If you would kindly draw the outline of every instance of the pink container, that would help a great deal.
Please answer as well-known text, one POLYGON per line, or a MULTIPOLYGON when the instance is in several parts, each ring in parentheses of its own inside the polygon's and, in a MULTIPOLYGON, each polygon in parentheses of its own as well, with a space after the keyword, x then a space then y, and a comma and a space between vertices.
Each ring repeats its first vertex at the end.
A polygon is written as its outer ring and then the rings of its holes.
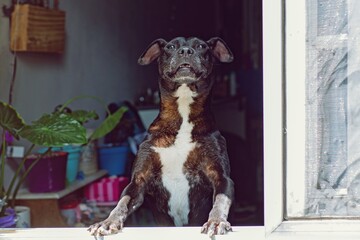
MULTIPOLYGON (((29 173, 27 177, 28 186, 30 192, 35 193, 39 193, 52 192, 59 191, 65 188, 66 171, 67 161, 68 152, 51 152, 39 160, 34 166, 29 173)), ((31 154, 27 159, 25 163, 26 170, 41 154, 31 154)))
POLYGON ((104 178, 85 187, 85 197, 89 200, 95 201, 99 203, 108 202, 117 202, 120 198, 122 192, 129 182, 129 179, 126 177, 106 177, 108 178, 104 178))

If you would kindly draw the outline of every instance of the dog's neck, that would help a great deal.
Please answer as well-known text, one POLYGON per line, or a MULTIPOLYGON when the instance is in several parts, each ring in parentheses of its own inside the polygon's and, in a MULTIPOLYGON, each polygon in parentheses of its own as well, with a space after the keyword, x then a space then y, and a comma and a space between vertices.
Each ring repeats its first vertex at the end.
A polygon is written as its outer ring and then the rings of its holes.
POLYGON ((211 112, 211 84, 203 82, 192 83, 172 84, 160 82, 160 112, 157 119, 149 129, 150 133, 154 130, 158 130, 160 125, 169 129, 175 132, 177 132, 183 120, 188 121, 194 124, 192 131, 193 135, 210 133, 215 129, 215 123, 214 118, 211 112))

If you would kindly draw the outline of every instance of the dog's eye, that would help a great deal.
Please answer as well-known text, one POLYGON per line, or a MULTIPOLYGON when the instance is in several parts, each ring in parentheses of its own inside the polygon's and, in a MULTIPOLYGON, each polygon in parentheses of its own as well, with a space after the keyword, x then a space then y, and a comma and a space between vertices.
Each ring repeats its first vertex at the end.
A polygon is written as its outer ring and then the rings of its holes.
POLYGON ((199 43, 197 47, 199 48, 197 49, 205 49, 208 47, 204 44, 200 43, 200 45, 199 43))
POLYGON ((167 47, 167 49, 172 50, 174 50, 176 48, 175 45, 171 44, 170 43, 167 47))

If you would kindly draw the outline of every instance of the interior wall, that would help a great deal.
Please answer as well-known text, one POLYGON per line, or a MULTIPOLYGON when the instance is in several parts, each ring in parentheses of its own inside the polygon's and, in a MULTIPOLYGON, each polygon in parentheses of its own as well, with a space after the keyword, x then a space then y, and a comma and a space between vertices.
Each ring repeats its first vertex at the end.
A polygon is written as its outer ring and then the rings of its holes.
MULTIPOLYGON (((67 1, 60 1, 60 9, 66 11, 66 47, 64 53, 60 54, 17 53, 17 65, 16 78, 13 95, 13 105, 28 124, 37 119, 44 113, 52 112, 57 105, 63 103, 69 99, 81 95, 91 95, 101 98, 107 103, 128 100, 132 101, 143 89, 157 85, 156 67, 142 67, 137 64, 137 59, 150 42, 148 38, 144 41, 143 36, 150 32, 150 38, 155 38, 152 29, 143 26, 150 14, 144 14, 146 8, 142 8, 140 0, 128 0, 124 1, 112 0, 103 1, 99 0, 85 0, 67 1)), ((0 99, 8 101, 9 88, 14 64, 14 55, 9 49, 9 18, 0 14, 0 99)), ((103 117, 105 111, 102 105, 90 99, 83 99, 69 106, 74 109, 81 109, 94 110, 103 117)), ((6 166, 6 177, 7 181, 12 174, 12 169, 6 166)), ((10 6, 10 0, 0 0, 0 6, 10 6)), ((101 121, 92 121, 87 127, 94 127, 101 121)), ((20 144, 27 146, 26 142, 20 144)))
MULTIPOLYGON (((137 65, 137 59, 146 48, 153 40, 161 37, 167 40, 180 35, 187 36, 198 36, 206 39, 216 35, 218 27, 216 23, 219 16, 215 15, 212 9, 216 1, 209 1, 208 5, 200 2, 191 3, 191 7, 181 1, 156 0, 156 7, 154 1, 132 0, 78 0, 74 1, 61 0, 59 8, 66 12, 66 45, 64 53, 60 54, 28 53, 17 53, 17 67, 12 104, 28 124, 37 119, 44 113, 52 112, 56 106, 76 96, 83 95, 91 95, 99 97, 107 103, 128 100, 132 101, 148 87, 157 88, 157 69, 154 65, 145 67, 137 65), (185 23, 177 16, 183 16, 184 12, 188 18, 197 20, 185 23), (196 17, 199 12, 203 13, 202 18, 196 17)), ((14 64, 14 54, 9 50, 10 28, 9 18, 0 14, 0 99, 7 101, 14 64)), ((75 102, 70 108, 94 110, 103 117, 104 111, 102 105, 89 98, 75 102)), ((0 0, 0 6, 10 6, 11 0, 0 0)), ((100 121, 92 121, 86 126, 91 128, 96 126, 100 121)), ((11 169, 7 169, 7 174, 11 174, 11 169)), ((27 146, 26 141, 20 144, 27 146)))
MULTIPOLYGON (((140 1, 127 1, 107 0, 106 2, 98 0, 79 0, 75 1, 60 1, 60 9, 66 11, 66 47, 63 54, 17 53, 17 69, 13 100, 13 104, 26 121, 36 120, 43 112, 51 112, 58 104, 63 103, 70 98, 80 95, 93 95, 101 98, 106 102, 125 100, 133 100, 140 90, 150 85, 156 85, 156 69, 147 69, 137 65, 137 59, 148 44, 142 39, 140 25, 146 21, 146 15, 133 13, 139 9, 140 1)), ((13 55, 9 50, 9 19, 2 15, 0 23, 0 62, 1 66, 0 73, 0 99, 7 100, 13 65, 13 55)), ((95 109, 100 114, 104 113, 102 106, 92 100, 82 100, 71 106, 75 108, 95 109)), ((0 5, 9 5, 10 1, 0 0, 0 5)), ((144 28, 147 32, 152 30, 144 28)))
MULTIPOLYGON (((97 0, 62 0, 60 4, 60 9, 66 11, 66 47, 63 54, 18 53, 16 80, 14 91, 13 104, 27 122, 36 119, 43 113, 52 111, 55 106, 75 96, 82 95, 94 95, 108 102, 124 100, 132 100, 148 87, 157 88, 157 69, 153 66, 142 67, 137 64, 137 59, 149 44, 155 39, 161 37, 168 40, 179 35, 209 38, 217 34, 218 16, 213 12, 215 1, 209 1, 209 4, 193 3, 189 6, 178 1, 157 0, 154 7, 154 1, 130 0, 109 0, 105 1, 97 0), (184 11, 189 18, 197 20, 184 23, 178 16, 182 16, 184 11), (201 18, 196 17, 199 12, 203 12, 201 18)), ((9 19, 1 15, 0 28, 0 65, 0 99, 7 100, 9 85, 13 68, 13 55, 9 49, 9 19)), ((78 108, 95 109, 99 114, 104 112, 102 106, 91 100, 83 100, 71 106, 78 108)), ((10 6, 10 0, 0 0, 0 5, 10 6)))

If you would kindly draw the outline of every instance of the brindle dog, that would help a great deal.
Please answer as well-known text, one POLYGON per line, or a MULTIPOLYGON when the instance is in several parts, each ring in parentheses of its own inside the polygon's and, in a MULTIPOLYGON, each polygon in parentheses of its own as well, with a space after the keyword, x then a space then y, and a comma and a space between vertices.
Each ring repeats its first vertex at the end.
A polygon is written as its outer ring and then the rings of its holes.
POLYGON ((234 193, 233 181, 229 178, 230 170, 225 140, 216 127, 210 106, 213 81, 209 76, 215 62, 229 62, 233 61, 233 55, 223 40, 219 38, 212 38, 206 41, 193 37, 189 38, 178 37, 168 42, 162 39, 154 40, 139 59, 139 64, 147 65, 157 59, 160 76, 159 81, 161 102, 159 114, 149 128, 147 138, 140 146, 134 163, 131 182, 123 192, 120 200, 107 219, 89 227, 90 234, 97 237, 115 233, 122 229, 126 218, 142 204, 145 196, 153 198, 152 204, 157 217, 162 224, 166 222, 176 226, 202 226, 201 232, 211 235, 224 234, 232 229, 227 219, 234 193))

